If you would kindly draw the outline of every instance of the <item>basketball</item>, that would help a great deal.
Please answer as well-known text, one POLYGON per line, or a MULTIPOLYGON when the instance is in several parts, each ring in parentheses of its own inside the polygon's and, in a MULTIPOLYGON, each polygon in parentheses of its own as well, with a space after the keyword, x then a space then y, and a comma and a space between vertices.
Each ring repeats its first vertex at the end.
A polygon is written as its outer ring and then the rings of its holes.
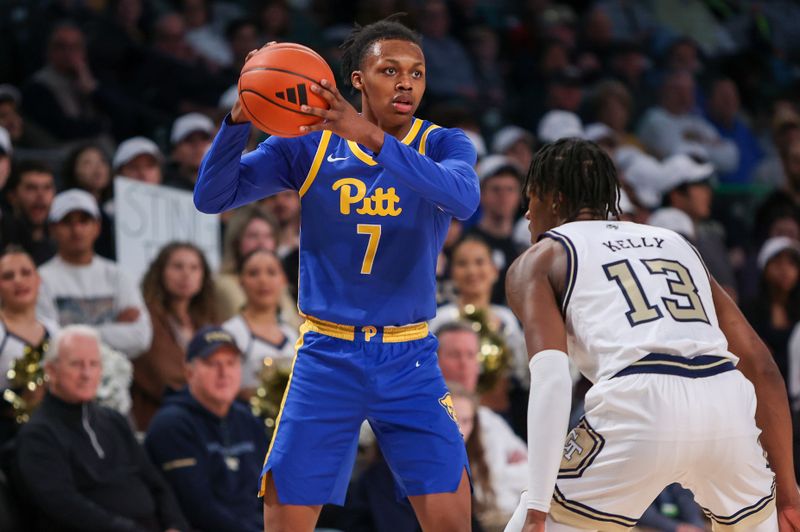
POLYGON ((301 136, 300 127, 316 124, 321 120, 319 117, 301 112, 302 104, 314 107, 329 108, 325 99, 311 92, 310 87, 312 83, 318 84, 322 78, 335 84, 333 71, 323 58, 313 50, 305 46, 292 43, 277 43, 261 49, 246 62, 242 69, 238 85, 239 96, 243 112, 257 127, 267 133, 283 137, 301 136))

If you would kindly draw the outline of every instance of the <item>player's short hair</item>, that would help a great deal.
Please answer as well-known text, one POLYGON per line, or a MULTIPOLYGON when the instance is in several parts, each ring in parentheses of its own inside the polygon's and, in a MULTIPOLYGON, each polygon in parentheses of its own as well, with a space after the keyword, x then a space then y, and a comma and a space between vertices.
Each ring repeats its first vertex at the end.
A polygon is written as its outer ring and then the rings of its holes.
POLYGON ((619 217, 619 184, 615 165, 608 155, 596 143, 576 138, 565 138, 544 146, 535 155, 523 183, 526 198, 533 192, 539 197, 553 193, 560 194, 561 198, 560 202, 561 214, 568 220, 572 220, 583 210, 588 210, 600 218, 619 217))
POLYGON ((350 78, 353 71, 360 70, 364 58, 369 48, 374 42, 386 40, 401 40, 413 43, 421 47, 421 35, 396 20, 406 13, 396 13, 376 22, 363 26, 356 24, 351 32, 340 47, 343 51, 341 62, 341 73, 345 85, 351 85, 350 78))

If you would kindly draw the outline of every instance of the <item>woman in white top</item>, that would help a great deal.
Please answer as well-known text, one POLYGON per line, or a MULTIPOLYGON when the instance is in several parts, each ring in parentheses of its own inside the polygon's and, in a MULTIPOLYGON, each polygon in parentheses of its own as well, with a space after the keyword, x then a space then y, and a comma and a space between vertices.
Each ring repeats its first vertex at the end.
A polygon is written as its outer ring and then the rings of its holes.
POLYGON ((286 287, 286 277, 280 261, 274 252, 263 249, 257 249, 244 256, 239 266, 239 281, 245 296, 245 303, 240 313, 224 323, 222 327, 233 335, 237 345, 244 355, 241 399, 249 399, 260 384, 260 376, 266 358, 279 367, 290 365, 295 352, 294 345, 298 337, 297 330, 281 322, 279 316, 281 299, 286 287))
POLYGON ((461 314, 467 305, 472 305, 476 310, 485 312, 490 325, 504 340, 509 353, 509 361, 513 375, 522 383, 526 383, 529 375, 527 355, 520 325, 511 310, 505 306, 491 304, 492 289, 498 278, 498 271, 491 257, 491 250, 485 242, 476 236, 467 236, 453 248, 451 260, 451 275, 456 294, 455 301, 444 305, 438 308, 436 317, 430 322, 430 328, 435 333, 441 325, 461 319, 461 314))
MULTIPOLYGON (((0 394, 10 387, 8 372, 16 361, 32 350, 42 353, 46 349, 48 340, 56 334, 58 327, 54 322, 36 316, 36 303, 41 280, 32 259, 22 248, 10 247, 0 257, 0 394)), ((2 420, 0 428, 0 442, 14 430, 14 415, 9 403, 3 401, 0 413, 2 420)), ((34 390, 15 390, 29 405, 36 404, 41 398, 43 390, 40 386, 34 390)))

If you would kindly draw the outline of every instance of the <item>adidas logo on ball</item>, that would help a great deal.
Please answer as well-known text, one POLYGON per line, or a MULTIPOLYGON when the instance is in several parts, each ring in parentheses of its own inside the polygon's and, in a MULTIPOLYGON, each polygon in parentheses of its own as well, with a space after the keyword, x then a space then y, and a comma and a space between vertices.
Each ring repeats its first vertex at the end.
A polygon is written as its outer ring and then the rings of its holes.
POLYGON ((306 105, 308 102, 306 84, 300 83, 294 87, 290 87, 280 91, 275 92, 275 96, 279 99, 293 104, 306 105))

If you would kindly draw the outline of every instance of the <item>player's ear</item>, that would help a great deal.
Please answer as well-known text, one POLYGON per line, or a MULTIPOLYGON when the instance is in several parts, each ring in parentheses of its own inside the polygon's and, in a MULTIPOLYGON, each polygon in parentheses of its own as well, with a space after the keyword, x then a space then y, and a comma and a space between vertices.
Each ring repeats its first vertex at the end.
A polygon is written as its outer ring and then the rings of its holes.
POLYGON ((351 84, 355 89, 360 91, 363 87, 363 83, 362 72, 357 70, 351 73, 351 84))

